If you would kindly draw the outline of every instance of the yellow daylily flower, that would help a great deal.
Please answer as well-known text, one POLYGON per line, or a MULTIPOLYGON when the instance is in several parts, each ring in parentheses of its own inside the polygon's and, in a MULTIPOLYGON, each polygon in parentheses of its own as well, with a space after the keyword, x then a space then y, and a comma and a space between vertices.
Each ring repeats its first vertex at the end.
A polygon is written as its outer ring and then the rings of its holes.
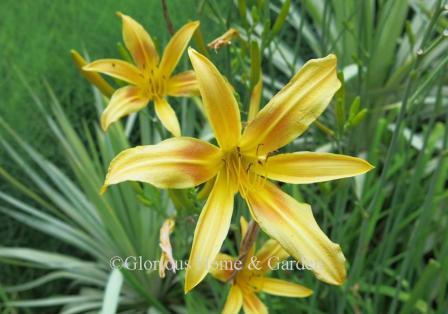
MULTIPOLYGON (((246 314, 254 313, 259 314, 268 312, 267 308, 256 295, 256 292, 263 292, 274 295, 288 297, 296 297, 301 298, 311 296, 312 290, 301 285, 283 280, 267 277, 270 271, 277 268, 280 263, 288 258, 289 254, 283 249, 277 241, 270 239, 255 253, 255 244, 251 249, 244 263, 242 261, 223 253, 219 253, 211 267, 210 274, 215 278, 223 282, 230 282, 232 286, 229 293, 222 314, 238 314, 242 306, 246 314)), ((247 223, 242 216, 240 220, 242 231, 242 238, 244 238, 247 223)))
POLYGON ((164 126, 175 136, 180 136, 180 126, 174 111, 167 101, 165 96, 187 96, 197 92, 198 86, 193 70, 174 75, 172 74, 192 36, 199 25, 199 21, 190 22, 185 25, 173 35, 166 47, 160 62, 158 53, 150 36, 141 25, 129 16, 119 13, 123 24, 123 39, 126 47, 133 57, 135 65, 121 60, 111 59, 103 59, 95 61, 83 67, 83 71, 90 71, 99 72, 122 80, 130 84, 115 91, 101 117, 101 126, 105 132, 111 124, 125 116, 143 109, 150 101, 154 101, 156 114, 164 126))
POLYGON ((205 277, 210 268, 209 261, 213 261, 217 255, 230 227, 235 193, 239 191, 247 203, 253 218, 268 235, 279 242, 288 253, 303 264, 318 263, 322 266, 311 269, 319 279, 328 283, 338 285, 343 283, 346 276, 345 259, 340 246, 330 241, 316 223, 309 205, 298 202, 267 179, 298 184, 320 182, 359 175, 373 169, 369 163, 359 158, 328 153, 301 152, 272 155, 274 151, 287 144, 303 132, 322 113, 340 86, 336 73, 336 59, 334 55, 308 61, 284 88, 277 93, 261 111, 250 121, 242 134, 239 108, 229 85, 213 64, 206 57, 189 48, 189 55, 195 71, 203 101, 203 108, 214 132, 219 147, 197 139, 182 137, 169 139, 158 144, 138 147, 125 150, 112 161, 103 187, 129 180, 149 183, 161 188, 184 188, 196 186, 215 178, 212 189, 199 218, 196 228, 186 276, 185 290, 189 291, 205 277))

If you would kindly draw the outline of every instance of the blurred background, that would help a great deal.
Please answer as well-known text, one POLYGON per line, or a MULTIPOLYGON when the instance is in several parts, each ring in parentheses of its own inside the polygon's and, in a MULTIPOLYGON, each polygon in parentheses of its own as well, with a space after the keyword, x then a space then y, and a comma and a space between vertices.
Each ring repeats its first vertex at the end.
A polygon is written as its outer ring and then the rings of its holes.
MULTIPOLYGON (((348 261, 348 280, 343 287, 332 287, 319 282, 309 274, 279 274, 310 286, 316 292, 308 299, 290 299, 262 296, 272 313, 447 313, 448 305, 448 185, 447 136, 448 98, 448 3, 440 0, 315 0, 249 0, 241 1, 189 0, 169 0, 167 9, 176 30, 190 20, 201 20, 201 35, 192 40, 192 46, 208 55, 234 86, 239 95, 244 116, 256 76, 261 76, 264 83, 262 105, 285 84, 307 60, 335 52, 343 85, 329 108, 309 131, 284 150, 329 151, 361 156, 377 167, 365 177, 307 186, 283 186, 296 199, 311 203, 318 223, 334 242, 340 243, 348 261), (203 46, 231 28, 237 29, 240 35, 229 45, 216 51, 203 46)), ((173 203, 167 194, 151 187, 136 187, 126 184, 101 201, 96 194, 109 160, 125 147, 156 142, 167 134, 159 134, 150 110, 116 127, 106 137, 98 128, 98 113, 105 103, 101 96, 80 74, 70 56, 70 50, 75 49, 91 60, 107 57, 120 58, 121 24, 115 13, 120 11, 133 17, 147 29, 160 48, 170 39, 160 0, 24 1, 1 0, 0 5, 1 80, 0 88, 0 310, 6 313, 83 313, 87 312, 170 313, 219 313, 229 289, 210 279, 185 297, 182 291, 182 275, 161 281, 153 274, 126 275, 120 280, 110 274, 107 261, 111 256, 135 253, 158 259, 158 231, 168 208, 178 212, 179 224, 177 258, 187 257, 194 225, 186 223, 190 217, 194 221, 201 206, 196 191, 188 191, 188 200, 181 205, 173 203), (72 272, 63 266, 81 261, 96 269, 93 273, 72 272), (132 248, 110 235, 122 234, 132 248), (114 294, 107 282, 124 288, 114 294), (95 242, 106 248, 103 253, 95 249, 95 242), (143 219, 134 222, 130 212, 143 219), (102 208, 117 210, 113 215, 102 208)), ((210 131, 194 100, 174 100, 184 134, 210 139, 210 131)), ((231 237, 224 249, 234 251, 236 240, 231 237)), ((243 203, 239 201, 236 213, 248 213, 243 203)), ((181 69, 191 68, 185 56, 180 65, 181 69)), ((234 218, 234 232, 238 220, 234 218)))

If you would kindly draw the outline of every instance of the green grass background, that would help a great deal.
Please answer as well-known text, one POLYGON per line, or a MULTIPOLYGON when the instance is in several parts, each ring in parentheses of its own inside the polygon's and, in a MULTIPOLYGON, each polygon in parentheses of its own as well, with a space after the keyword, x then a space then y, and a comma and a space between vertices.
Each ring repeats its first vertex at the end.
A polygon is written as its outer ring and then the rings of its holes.
MULTIPOLYGON (((73 65, 69 52, 72 48, 82 51, 84 47, 92 59, 104 57, 119 57, 115 44, 121 40, 121 20, 114 14, 119 10, 130 15, 143 24, 149 32, 155 35, 155 39, 164 43, 169 36, 161 12, 160 1, 129 0, 125 1, 106 0, 96 1, 81 0, 77 1, 54 1, 50 0, 24 1, 5 0, 0 2, 0 9, 3 13, 0 22, 1 59, 0 63, 1 75, 0 90, 1 98, 0 115, 12 124, 20 133, 37 144, 44 143, 47 134, 39 121, 39 114, 30 110, 29 102, 30 98, 23 85, 18 80, 17 74, 14 70, 15 67, 24 75, 33 88, 45 95, 42 79, 48 80, 75 123, 79 123, 79 117, 92 117, 93 108, 89 85, 79 74, 73 65)), ((179 1, 170 1, 170 12, 176 29, 196 16, 194 1, 179 1)), ((53 148, 48 146, 47 153, 51 156, 53 148)))

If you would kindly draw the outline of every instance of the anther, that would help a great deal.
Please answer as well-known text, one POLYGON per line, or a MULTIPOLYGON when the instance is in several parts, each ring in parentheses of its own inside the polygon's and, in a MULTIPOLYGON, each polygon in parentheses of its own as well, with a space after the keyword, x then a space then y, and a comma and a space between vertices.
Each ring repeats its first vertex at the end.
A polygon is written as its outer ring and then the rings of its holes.
POLYGON ((264 161, 266 164, 268 160, 273 154, 274 156, 274 152, 269 152, 266 156, 265 160, 264 161))
POLYGON ((259 144, 258 145, 256 151, 256 156, 258 157, 259 152, 259 148, 265 144, 261 143, 259 144))

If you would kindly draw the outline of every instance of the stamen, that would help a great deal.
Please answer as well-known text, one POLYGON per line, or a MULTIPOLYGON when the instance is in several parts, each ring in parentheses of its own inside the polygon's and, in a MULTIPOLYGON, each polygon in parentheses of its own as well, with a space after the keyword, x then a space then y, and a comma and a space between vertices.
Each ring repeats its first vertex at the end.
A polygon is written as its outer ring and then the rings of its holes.
POLYGON ((259 144, 258 145, 256 151, 256 157, 260 156, 258 155, 259 153, 259 148, 265 144, 261 143, 259 144))

